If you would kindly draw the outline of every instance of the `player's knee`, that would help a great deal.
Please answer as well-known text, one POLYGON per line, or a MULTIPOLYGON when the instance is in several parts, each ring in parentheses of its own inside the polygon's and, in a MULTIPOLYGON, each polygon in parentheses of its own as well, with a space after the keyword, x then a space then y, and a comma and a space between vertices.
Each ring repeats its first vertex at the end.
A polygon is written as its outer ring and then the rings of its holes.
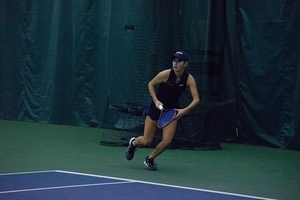
POLYGON ((144 146, 150 146, 152 142, 152 139, 146 139, 144 138, 142 142, 144 146))
POLYGON ((162 141, 163 145, 167 147, 171 145, 172 140, 170 139, 163 139, 162 141))

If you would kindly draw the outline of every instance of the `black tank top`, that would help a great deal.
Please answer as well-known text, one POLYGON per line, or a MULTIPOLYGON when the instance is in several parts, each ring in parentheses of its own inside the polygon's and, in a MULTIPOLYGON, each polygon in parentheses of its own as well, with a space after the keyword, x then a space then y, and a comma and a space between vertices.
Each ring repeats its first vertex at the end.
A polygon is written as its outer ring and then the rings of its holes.
POLYGON ((168 80, 165 82, 160 84, 159 88, 157 92, 157 96, 158 100, 162 102, 164 104, 164 108, 167 109, 175 108, 179 108, 179 99, 182 94, 185 90, 187 86, 187 81, 189 74, 190 73, 184 72, 179 82, 177 84, 176 81, 177 77, 172 67, 168 80))

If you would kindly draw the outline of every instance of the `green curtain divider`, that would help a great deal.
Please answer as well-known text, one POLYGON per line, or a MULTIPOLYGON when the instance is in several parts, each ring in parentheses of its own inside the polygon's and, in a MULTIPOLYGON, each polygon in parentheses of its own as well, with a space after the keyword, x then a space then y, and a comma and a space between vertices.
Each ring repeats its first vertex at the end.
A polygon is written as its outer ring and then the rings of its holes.
MULTIPOLYGON (((195 77, 202 103, 192 114, 193 118, 188 117, 182 120, 178 134, 179 138, 185 137, 212 136, 219 140, 236 141, 259 145, 300 150, 300 66, 300 2, 283 0, 248 1, 244 0, 225 1, 221 0, 177 1, 160 1, 112 0, 95 1, 83 0, 79 1, 39 0, 14 1, 2 0, 0 6, 0 117, 2 119, 84 126, 96 126, 104 128, 137 132, 142 130, 143 118, 112 109, 112 105, 123 106, 132 105, 141 109, 151 101, 146 85, 158 72, 171 66, 171 55, 177 50, 186 50, 191 58, 189 70, 195 77)), ((182 106, 190 102, 190 96, 186 92, 182 98, 182 106)))

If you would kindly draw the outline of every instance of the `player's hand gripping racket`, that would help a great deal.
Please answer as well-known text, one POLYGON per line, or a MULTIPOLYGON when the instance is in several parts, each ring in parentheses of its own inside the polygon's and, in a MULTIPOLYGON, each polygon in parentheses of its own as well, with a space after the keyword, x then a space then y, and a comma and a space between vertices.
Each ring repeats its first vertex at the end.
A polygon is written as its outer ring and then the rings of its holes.
POLYGON ((160 117, 157 122, 157 126, 160 128, 164 128, 165 127, 174 120, 177 114, 177 111, 173 109, 169 109, 167 110, 163 109, 162 105, 160 105, 159 108, 161 110, 161 114, 160 117))

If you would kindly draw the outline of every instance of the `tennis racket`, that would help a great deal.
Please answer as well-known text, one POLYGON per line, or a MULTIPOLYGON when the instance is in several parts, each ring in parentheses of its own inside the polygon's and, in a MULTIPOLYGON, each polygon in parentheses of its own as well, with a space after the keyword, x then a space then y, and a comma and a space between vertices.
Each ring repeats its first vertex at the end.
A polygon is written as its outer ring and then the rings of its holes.
POLYGON ((157 122, 158 129, 159 128, 163 128, 165 127, 172 122, 175 118, 177 114, 177 111, 173 109, 167 109, 169 110, 162 109, 164 108, 160 105, 159 107, 161 111, 161 114, 157 122))

